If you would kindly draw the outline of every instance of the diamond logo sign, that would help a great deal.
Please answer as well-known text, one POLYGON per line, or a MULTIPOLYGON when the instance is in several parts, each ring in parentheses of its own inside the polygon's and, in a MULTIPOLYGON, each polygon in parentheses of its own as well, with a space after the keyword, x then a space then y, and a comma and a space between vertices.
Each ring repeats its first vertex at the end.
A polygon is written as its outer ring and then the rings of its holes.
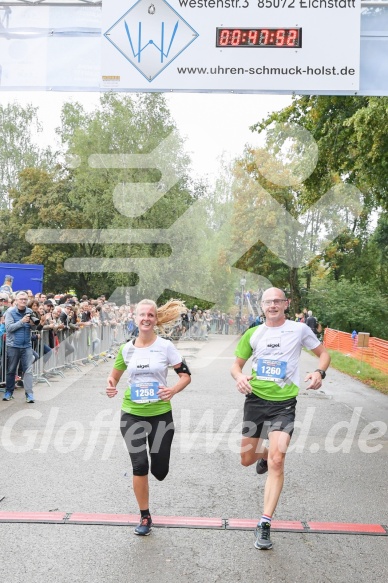
POLYGON ((164 0, 139 0, 112 26, 103 35, 150 83, 180 54, 198 37, 198 33, 164 0))

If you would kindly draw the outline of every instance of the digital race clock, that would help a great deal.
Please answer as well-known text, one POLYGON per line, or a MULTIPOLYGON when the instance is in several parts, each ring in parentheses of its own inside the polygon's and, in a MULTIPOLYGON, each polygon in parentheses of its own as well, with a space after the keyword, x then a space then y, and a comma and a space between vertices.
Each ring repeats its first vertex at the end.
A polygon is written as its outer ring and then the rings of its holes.
POLYGON ((302 28, 216 28, 216 47, 243 47, 266 48, 302 48, 302 28))

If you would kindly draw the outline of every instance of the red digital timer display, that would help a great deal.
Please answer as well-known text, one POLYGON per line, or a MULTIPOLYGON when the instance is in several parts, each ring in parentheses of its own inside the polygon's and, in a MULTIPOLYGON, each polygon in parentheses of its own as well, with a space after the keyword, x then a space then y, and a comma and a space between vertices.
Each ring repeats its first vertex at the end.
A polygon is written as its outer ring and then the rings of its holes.
POLYGON ((242 47, 265 48, 302 48, 302 28, 216 28, 216 47, 242 47))

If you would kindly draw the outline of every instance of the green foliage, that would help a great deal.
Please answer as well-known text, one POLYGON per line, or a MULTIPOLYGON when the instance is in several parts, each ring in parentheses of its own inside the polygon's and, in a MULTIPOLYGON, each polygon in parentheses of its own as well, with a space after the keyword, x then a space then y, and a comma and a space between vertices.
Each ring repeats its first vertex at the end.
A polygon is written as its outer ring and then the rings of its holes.
POLYGON ((352 158, 352 172, 361 187, 371 190, 377 202, 388 210, 388 190, 386 177, 388 168, 388 137, 386 129, 388 124, 388 97, 370 97, 364 105, 358 108, 345 124, 351 136, 349 146, 354 154, 352 158))
MULTIPOLYGON (((69 154, 81 162, 72 172, 72 204, 77 205, 85 220, 85 227, 92 228, 133 229, 170 229, 168 237, 169 247, 156 244, 143 244, 129 245, 114 243, 100 247, 80 248, 76 256, 123 258, 168 258, 171 250, 179 250, 179 261, 164 261, 163 276, 173 295, 182 294, 182 278, 186 290, 200 282, 205 298, 214 296, 214 290, 223 293, 218 281, 219 271, 214 251, 215 247, 220 245, 215 225, 208 222, 209 210, 213 203, 206 196, 206 185, 190 181, 188 174, 189 160, 183 152, 182 143, 177 133, 175 139, 160 153, 162 165, 180 179, 149 210, 132 217, 126 202, 125 184, 155 182, 159 180, 162 187, 165 179, 154 168, 92 168, 89 162, 91 156, 98 154, 146 154, 152 152, 176 129, 165 104, 164 96, 157 94, 142 95, 135 98, 106 94, 102 97, 101 111, 86 115, 77 106, 65 109, 62 124, 63 135, 66 139, 69 154), (123 185, 122 194, 113 199, 113 191, 116 185, 123 185), (196 201, 195 208, 190 206, 196 201)), ((111 289, 123 284, 123 276, 132 277, 128 274, 85 274, 83 278, 96 288, 101 278, 111 289)), ((139 283, 140 292, 160 276, 159 268, 160 262, 149 261, 139 283)), ((142 203, 140 190, 138 205, 142 203)))
MULTIPOLYGON (((154 151, 176 129, 162 95, 153 93, 134 97, 125 95, 105 94, 101 97, 100 107, 87 114, 79 104, 65 104, 62 111, 61 126, 57 131, 63 146, 62 158, 67 161, 64 167, 58 166, 49 172, 36 166, 22 171, 19 180, 10 191, 11 208, 1 211, 6 226, 0 234, 0 256, 2 260, 41 263, 45 264, 45 289, 56 292, 71 288, 80 294, 111 294, 117 287, 138 285, 138 276, 130 270, 113 272, 102 269, 68 273, 63 266, 69 258, 92 260, 105 260, 109 266, 112 259, 145 258, 150 260, 140 282, 144 289, 157 276, 158 270, 154 258, 167 259, 172 252, 169 243, 155 244, 148 243, 130 244, 123 242, 74 242, 65 238, 62 233, 73 229, 88 230, 153 229, 168 229, 181 217, 181 226, 171 235, 171 244, 176 243, 181 246, 187 232, 191 234, 190 244, 182 250, 181 258, 189 264, 199 239, 206 239, 201 224, 192 223, 186 212, 203 190, 203 186, 191 183, 188 177, 189 159, 183 151, 183 144, 177 132, 168 142, 168 147, 160 148, 158 162, 164 170, 164 175, 156 168, 129 168, 119 162, 123 157, 132 154, 147 154, 154 151), (141 212, 142 188, 129 209, 125 199, 125 187, 122 197, 116 195, 116 186, 128 184, 157 183, 159 189, 165 187, 168 173, 178 177, 163 196, 146 212, 141 212), (27 231, 36 229, 53 229, 58 231, 58 243, 31 245, 26 238, 27 231), (107 154, 117 156, 111 167, 90 163, 93 157, 107 154)), ((177 267, 172 260, 166 263, 165 277, 172 289, 178 289, 177 267)), ((198 280, 198 274, 209 277, 201 256, 196 270, 191 270, 189 276, 198 280)))
POLYGON ((34 135, 42 131, 38 118, 37 109, 29 105, 24 108, 17 103, 13 103, 6 106, 0 105, 0 125, 1 129, 0 136, 0 208, 4 208, 9 207, 8 190, 17 184, 18 176, 19 172, 25 168, 36 166, 47 168, 52 166, 54 154, 51 152, 50 148, 42 149, 37 146, 34 140, 34 135))
MULTIPOLYGON (((288 268, 260 242, 254 245, 238 264, 266 276, 278 287, 289 287, 295 312, 305 303, 314 309, 330 326, 349 331, 358 326, 367 326, 376 336, 385 334, 383 323, 386 313, 388 222, 385 214, 381 215, 375 233, 373 225, 376 211, 380 212, 379 204, 388 209, 388 194, 386 178, 388 143, 386 130, 388 119, 388 99, 383 97, 319 96, 303 96, 295 98, 290 106, 269 116, 254 126, 252 131, 267 132, 267 166, 275 153, 280 161, 284 153, 284 132, 278 124, 298 124, 310 132, 319 148, 319 156, 314 172, 297 188, 280 188, 263 177, 271 174, 261 160, 260 165, 254 164, 257 153, 247 151, 237 164, 295 217, 307 212, 320 197, 335 185, 347 183, 357 186, 362 192, 363 211, 357 216, 344 215, 343 208, 334 209, 329 215, 315 217, 318 227, 326 229, 330 241, 330 224, 335 224, 336 214, 347 220, 348 228, 330 242, 324 252, 304 267, 296 270, 288 268), (327 290, 317 299, 311 287, 312 279, 315 286, 327 290), (374 307, 372 299, 381 296, 381 300, 374 307)), ((244 211, 248 213, 257 233, 272 221, 270 211, 264 219, 258 212, 260 197, 245 185, 236 193, 235 224, 240 226, 244 211)), ((290 249, 298 253, 296 237, 289 241, 290 249)), ((314 239, 302 242, 314 249, 314 239)))
MULTIPOLYGON (((37 109, 30 106, 23 108, 16 104, 0 108, 0 199, 4 204, 0 208, 0 260, 4 262, 28 262, 45 264, 45 291, 60 291, 72 287, 79 293, 110 295, 116 287, 137 285, 137 275, 131 271, 120 273, 67 272, 63 265, 68 258, 156 258, 167 259, 175 245, 180 249, 180 265, 166 261, 164 274, 169 288, 163 296, 177 296, 183 271, 188 289, 200 281, 205 298, 210 298, 226 311, 233 303, 233 291, 239 282, 232 282, 231 265, 266 277, 276 286, 289 289, 295 312, 308 305, 325 324, 344 330, 363 329, 377 336, 386 337, 388 266, 388 214, 380 209, 388 209, 388 194, 386 180, 388 141, 386 130, 388 118, 388 98, 325 96, 296 97, 290 106, 255 125, 254 131, 269 130, 266 148, 255 150, 247 148, 231 169, 225 165, 212 194, 205 184, 193 183, 189 177, 189 162, 163 96, 155 93, 132 96, 106 93, 102 95, 99 107, 89 114, 79 103, 68 103, 63 106, 59 135, 63 150, 57 157, 49 150, 42 151, 34 144, 33 135, 40 131, 37 109), (156 182, 162 178, 156 168, 96 168, 89 162, 95 154, 146 154, 152 152, 175 129, 176 136, 168 151, 161 152, 161 160, 180 180, 145 213, 125 213, 125 186, 121 198, 112 196, 116 186, 135 183, 140 187, 135 206, 142 204, 142 184, 156 182), (342 183, 354 183, 363 193, 363 211, 359 217, 347 216, 348 229, 330 243, 323 253, 301 268, 291 267, 259 240, 262 232, 270 233, 273 241, 281 244, 283 254, 296 260, 306 251, 316 251, 316 234, 321 227, 330 235, 330 229, 343 210, 335 207, 326 217, 308 210, 332 186, 342 183), (168 244, 84 243, 30 244, 25 237, 29 229, 114 229, 168 229, 173 226, 168 244), (314 172, 302 182, 288 186, 287 179, 294 173, 304 173, 303 164, 294 164, 282 171, 283 161, 306 153, 298 146, 285 148, 286 131, 272 128, 272 122, 297 123, 311 132, 319 148, 319 158, 314 172), (264 190, 296 219, 306 214, 306 225, 297 232, 284 225, 285 238, 279 238, 275 214, 269 206, 264 190), (271 176, 285 173, 285 186, 271 181, 271 176), (240 248, 250 248, 239 259, 236 254, 240 248), (376 212, 380 215, 375 227, 376 212)), ((145 285, 158 275, 151 260, 148 272, 143 276, 145 285)), ((193 294, 187 296, 188 305, 206 306, 193 294)))
MULTIPOLYGON (((336 195, 322 208, 316 204, 317 193, 309 189, 299 178, 295 182, 295 171, 299 172, 298 163, 299 152, 290 148, 285 152, 280 148, 281 144, 272 145, 274 134, 270 132, 269 149, 246 149, 243 157, 236 162, 234 170, 234 188, 233 240, 239 247, 243 241, 245 247, 252 245, 238 263, 239 267, 244 267, 268 278, 275 286, 289 288, 293 307, 297 313, 301 308, 301 279, 304 273, 312 269, 311 262, 316 264, 321 255, 322 230, 328 240, 334 240, 338 231, 337 226, 340 220, 351 227, 356 219, 352 200, 345 191, 340 198, 336 195), (274 151, 278 154, 276 158, 272 155, 274 151)), ((307 152, 307 163, 311 158, 311 153, 307 152)), ((336 252, 337 244, 333 246, 336 252)))
POLYGON ((387 293, 388 276, 388 212, 387 212, 380 215, 376 229, 370 241, 371 252, 374 258, 376 267, 372 271, 378 283, 378 286, 382 293, 387 293))
POLYGON ((45 286, 53 292, 61 291, 70 287, 69 274, 64 271, 63 264, 64 260, 77 249, 75 245, 37 245, 31 246, 26 239, 26 234, 29 229, 49 228, 53 229, 78 228, 82 227, 82 217, 76 209, 72 209, 69 198, 70 190, 70 183, 68 178, 58 167, 54 172, 49 172, 39 169, 28 168, 20 173, 18 187, 10 190, 11 209, 8 213, 7 225, 0 236, 1 257, 12 262, 45 264, 45 286))
POLYGON ((388 334, 386 324, 388 320, 388 296, 382 294, 375 283, 365 283, 355 280, 351 282, 342 277, 339 281, 327 279, 320 281, 312 281, 317 286, 310 290, 309 299, 309 306, 317 318, 324 326, 350 333, 354 330, 358 332, 368 332, 373 336, 388 340, 388 334))

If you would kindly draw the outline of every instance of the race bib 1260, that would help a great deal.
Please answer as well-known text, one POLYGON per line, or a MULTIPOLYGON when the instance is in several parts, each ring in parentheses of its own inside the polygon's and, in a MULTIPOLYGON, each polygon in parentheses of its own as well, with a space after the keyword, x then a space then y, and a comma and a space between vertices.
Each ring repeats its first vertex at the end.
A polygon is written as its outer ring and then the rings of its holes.
POLYGON ((273 360, 269 359, 263 359, 259 358, 257 364, 257 368, 256 372, 258 380, 272 380, 276 382, 278 380, 284 379, 286 375, 286 368, 287 364, 286 361, 273 360))
POLYGON ((157 394, 159 390, 159 382, 139 382, 131 385, 131 400, 136 403, 147 403, 154 402, 160 400, 157 394))

